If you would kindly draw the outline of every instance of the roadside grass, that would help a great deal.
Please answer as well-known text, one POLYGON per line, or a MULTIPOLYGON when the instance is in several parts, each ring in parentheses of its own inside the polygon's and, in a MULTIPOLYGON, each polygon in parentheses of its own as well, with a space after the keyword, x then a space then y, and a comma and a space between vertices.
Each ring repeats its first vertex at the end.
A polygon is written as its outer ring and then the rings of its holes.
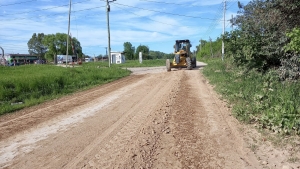
MULTIPOLYGON (((126 62, 122 64, 111 64, 111 67, 119 67, 123 68, 134 67, 152 67, 161 66, 165 66, 166 62, 166 59, 156 59, 152 60, 143 60, 142 63, 139 63, 139 60, 126 60, 126 62)), ((108 67, 108 63, 107 61, 103 61, 103 63, 101 60, 97 62, 84 62, 83 65, 95 66, 104 67, 108 67)))
POLYGON ((85 62, 80 66, 75 65, 75 69, 71 66, 68 68, 50 65, 25 65, 14 67, 0 67, 0 115, 12 112, 20 109, 38 104, 48 100, 54 99, 70 93, 90 88, 99 85, 107 83, 129 75, 130 71, 123 68, 132 67, 144 67, 165 66, 165 59, 161 59, 159 60, 145 60, 141 63, 137 60, 129 60, 122 64, 111 64, 111 68, 108 68, 108 61, 100 62, 102 61, 94 62, 85 62))
POLYGON ((226 59, 223 63, 220 58, 216 59, 202 60, 208 64, 203 70, 203 74, 209 79, 211 84, 215 85, 215 89, 227 100, 233 105, 233 114, 242 121, 249 123, 253 123, 263 129, 268 129, 274 132, 284 134, 300 134, 300 82, 281 82, 275 69, 263 74, 256 71, 250 71, 240 67, 234 67, 230 59, 226 59))
POLYGON ((107 68, 88 64, 84 64, 81 66, 72 68, 72 67, 65 68, 65 67, 49 65, 26 65, 14 67, 0 67, 0 115, 12 112, 17 110, 44 102, 44 101, 56 98, 78 91, 113 81, 129 75, 131 71, 114 66, 107 68))

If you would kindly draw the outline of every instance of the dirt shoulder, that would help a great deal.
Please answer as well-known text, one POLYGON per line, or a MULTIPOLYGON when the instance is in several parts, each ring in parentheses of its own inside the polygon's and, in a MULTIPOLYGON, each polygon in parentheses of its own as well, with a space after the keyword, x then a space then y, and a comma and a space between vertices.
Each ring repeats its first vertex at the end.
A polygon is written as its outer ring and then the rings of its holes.
POLYGON ((240 124, 230 113, 230 109, 213 90, 213 88, 198 70, 205 65, 200 63, 195 70, 173 70, 167 73, 163 67, 151 68, 133 68, 133 75, 105 85, 26 109, 20 111, 10 115, 0 117, 0 168, 173 168, 280 168, 289 167, 300 168, 300 164, 296 161, 288 161, 292 158, 299 158, 296 150, 292 151, 282 148, 276 148, 266 139, 250 126, 240 124))

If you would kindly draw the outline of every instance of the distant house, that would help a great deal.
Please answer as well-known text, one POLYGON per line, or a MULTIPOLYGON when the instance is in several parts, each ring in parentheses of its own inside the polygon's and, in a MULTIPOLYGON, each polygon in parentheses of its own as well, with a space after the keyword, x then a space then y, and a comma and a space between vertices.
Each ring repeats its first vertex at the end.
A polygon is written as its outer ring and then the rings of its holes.
POLYGON ((85 62, 93 62, 95 60, 93 58, 87 57, 85 58, 85 62))
POLYGON ((1 53, 0 55, 0 65, 7 65, 6 59, 4 57, 4 55, 3 57, 1 53))
POLYGON ((66 63, 66 59, 68 63, 70 63, 74 60, 72 58, 74 57, 72 55, 68 55, 68 58, 67 55, 57 55, 57 59, 58 63, 66 63))
POLYGON ((36 62, 35 61, 39 60, 38 56, 27 54, 8 54, 4 55, 4 60, 2 56, 1 64, 2 63, 4 63, 9 66, 18 65, 28 64, 32 64, 36 62))
POLYGON ((118 64, 125 63, 125 56, 123 52, 111 52, 111 63, 114 64, 118 64))

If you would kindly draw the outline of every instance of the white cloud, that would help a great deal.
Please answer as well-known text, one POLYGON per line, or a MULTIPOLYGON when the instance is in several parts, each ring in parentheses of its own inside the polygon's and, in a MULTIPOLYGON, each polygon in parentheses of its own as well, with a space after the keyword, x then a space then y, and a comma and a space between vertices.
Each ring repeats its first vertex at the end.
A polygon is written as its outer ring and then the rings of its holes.
MULTIPOLYGON (((222 23, 214 20, 204 19, 202 18, 214 18, 217 14, 223 0, 205 1, 207 0, 179 0, 175 2, 172 0, 163 1, 170 4, 156 3, 144 0, 118 0, 111 3, 110 21, 111 35, 111 45, 113 50, 123 50, 123 42, 130 42, 136 47, 140 44, 144 44, 149 46, 150 50, 156 50, 169 53, 173 51, 173 44, 176 39, 190 39, 194 44, 195 47, 201 37, 218 37, 222 31, 222 23), (211 34, 206 34, 211 25, 215 23, 218 25, 211 30, 211 34), (178 15, 193 16, 191 17, 178 16, 178 15)), ((1 24, 0 41, 0 45, 9 53, 14 52, 16 53, 27 52, 27 43, 33 33, 37 33, 54 34, 58 32, 67 33, 68 23, 68 2, 56 0, 39 0, 32 5, 32 3, 28 3, 13 5, 0 9, 1 16, 0 19, 1 24)), ((104 54, 107 43, 106 2, 99 0, 78 0, 72 5, 71 24, 71 32, 73 36, 78 38, 83 48, 83 52, 89 54, 104 54)), ((237 11, 237 6, 228 1, 232 5, 226 14, 226 18, 228 18, 237 11)), ((0 0, 0 4, 11 4, 23 1, 20 0, 10 0, 9 2, 5 0, 0 0)), ((245 4, 250 1, 240 1, 245 4)))

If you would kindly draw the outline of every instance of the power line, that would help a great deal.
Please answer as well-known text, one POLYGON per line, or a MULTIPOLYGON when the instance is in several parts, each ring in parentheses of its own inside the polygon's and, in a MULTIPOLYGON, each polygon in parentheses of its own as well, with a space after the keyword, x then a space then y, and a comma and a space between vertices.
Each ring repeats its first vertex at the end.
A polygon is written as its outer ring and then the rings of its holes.
MULTIPOLYGON (((208 29, 207 30, 205 34, 207 35, 207 38, 215 29, 215 27, 220 23, 218 22, 212 22, 208 29)), ((221 3, 221 5, 219 7, 218 11, 215 16, 214 18, 218 18, 222 17, 223 13, 223 3, 221 3)), ((226 5, 226 9, 228 9, 232 7, 236 2, 238 2, 237 0, 234 0, 230 1, 225 1, 227 2, 226 5)), ((223 21, 223 19, 218 20, 221 21, 223 21)), ((229 21, 228 19, 227 21, 229 21)))
POLYGON ((71 12, 76 12, 74 13, 79 12, 89 10, 101 8, 105 7, 107 6, 100 6, 96 7, 90 8, 79 10, 73 11, 71 12))
MULTIPOLYGON (((7 38, 11 38, 15 37, 19 39, 17 40, 26 40, 29 38, 24 39, 24 38, 21 39, 19 38, 23 36, 21 35, 8 36, 6 35, 0 34, 0 38, 3 37, 7 38)), ((101 27, 100 25, 98 28, 106 28, 103 26, 101 27)), ((1 39, 0 39, 0 44, 2 40, 3 41, 5 40, 1 39)), ((12 46, 17 46, 13 44, 12 44, 12 46)), ((10 40, 13 41, 17 41, 15 40, 10 40)), ((77 39, 79 39, 78 37, 77 39)))
POLYGON ((189 5, 181 3, 175 3, 167 2, 159 1, 145 0, 139 0, 142 1, 150 2, 157 3, 166 4, 177 5, 186 6, 201 7, 200 5, 189 5))
POLYGON ((219 21, 220 21, 222 20, 216 18, 220 18, 222 15, 222 13, 223 9, 222 2, 217 10, 217 12, 215 16, 214 15, 215 21, 211 23, 207 30, 205 34, 207 35, 207 38, 219 23, 219 21))
MULTIPOLYGON (((51 14, 47 15, 36 16, 24 18, 20 18, 6 19, 0 19, 1 20, 5 21, 10 20, 8 21, 15 20, 21 20, 33 18, 38 18, 51 16, 60 15, 63 13, 67 13, 67 11, 65 12, 55 14, 51 14)), ((89 10, 101 8, 105 7, 107 6, 100 6, 96 7, 90 8, 74 11, 71 12, 79 12, 89 10)))
MULTIPOLYGON (((179 25, 170 24, 158 21, 147 17, 147 19, 157 22, 163 24, 173 26, 181 26, 179 25)), ((125 9, 115 5, 114 6, 121 9, 125 11, 133 14, 140 17, 145 17, 140 15, 139 15, 133 12, 126 10, 125 9)))
POLYGON ((0 5, 0 7, 7 6, 15 5, 25 3, 36 1, 38 0, 29 0, 31 1, 26 1, 15 3, 10 4, 0 5))
POLYGON ((227 6, 229 7, 227 9, 231 8, 234 4, 238 2, 238 0, 234 0, 234 1, 235 2, 229 1, 229 3, 231 2, 233 4, 227 6))
MULTIPOLYGON (((78 20, 76 16, 75 17, 75 21, 77 34, 76 38, 79 39, 78 36, 78 20)), ((72 9, 74 9, 74 5, 72 3, 71 6, 72 4, 72 9)))
MULTIPOLYGON (((152 20, 152 21, 167 25, 179 27, 185 27, 182 25, 178 25, 170 24, 166 23, 151 19, 147 17, 147 19, 152 20)), ((133 14, 137 16, 144 17, 144 16, 139 15, 127 10, 125 10, 125 9, 118 6, 114 4, 112 5, 114 6, 121 9, 125 11, 133 14)), ((165 35, 171 35, 163 32, 153 31, 153 32, 165 35)))
MULTIPOLYGON (((218 18, 214 18, 212 19, 208 19, 213 21, 212 24, 216 25, 222 20, 218 18)), ((155 20, 151 19, 146 16, 144 17, 146 18, 153 21, 167 25, 175 26, 179 26, 177 25, 176 25, 165 23, 155 20)), ((142 16, 132 12, 130 10, 130 8, 123 7, 123 10, 131 13, 135 15, 142 17, 142 16), (129 9, 129 10, 125 10, 125 9, 129 9)), ((131 7, 131 6, 127 5, 123 5, 123 4, 116 3, 115 6, 116 7, 121 8, 123 6, 131 7)), ((168 14, 180 16, 196 18, 200 18, 202 17, 197 17, 182 15, 175 14, 169 13, 166 14, 168 14)), ((102 8, 100 7, 94 7, 96 8, 81 9, 83 10, 71 11, 73 12, 77 12, 89 10, 97 8, 102 8)), ((65 6, 69 6, 67 5, 61 5, 63 6, 58 6, 49 8, 45 8, 44 10, 52 9, 61 7, 65 6)), ((162 13, 166 13, 166 12, 163 12, 151 10, 140 8, 137 9, 139 9, 151 11, 162 13)), ((28 13, 33 12, 42 11, 43 9, 39 9, 41 10, 37 10, 28 12, 22 12, 24 13, 28 13)), ((86 0, 88 1, 76 2, 79 3, 90 1, 91 0, 86 0)), ((59 14, 51 14, 54 15, 61 15, 59 14)), ((37 16, 37 18, 40 17, 44 17, 42 16, 37 16)), ((138 7, 132 7, 132 8, 136 8, 138 7)), ((52 16, 50 15, 45 15, 48 16, 52 16)), ((28 19, 26 18, 21 18, 24 19, 28 19)), ((61 14, 63 13, 65 12, 61 12, 61 14)), ((219 12, 216 13, 219 14, 219 12)), ((212 29, 209 30, 212 31, 212 29)), ((231 4, 230 7, 232 6, 231 4)), ((101 6, 104 7, 106 6, 101 6)))
POLYGON ((26 45, 16 45, 18 46, 14 45, 7 45, 5 44, 1 46, 5 49, 17 49, 15 48, 20 49, 26 49, 24 48, 28 49, 27 43, 26 45))
POLYGON ((150 11, 154 12, 167 14, 172 15, 180 16, 185 17, 194 18, 205 19, 210 20, 214 20, 216 19, 206 18, 194 16, 190 16, 186 15, 177 14, 166 12, 159 11, 148 9, 137 7, 132 6, 118 3, 115 2, 114 4, 116 4, 129 7, 134 8, 140 9, 143 10, 150 11))
POLYGON ((0 33, 0 38, 1 36, 8 37, 20 37, 20 35, 16 36, 9 36, 1 34, 0 33))
MULTIPOLYGON (((69 5, 70 4, 67 4, 63 5, 57 6, 46 8, 41 9, 37 10, 34 10, 25 12, 13 13, 6 14, 4 15, 5 14, 0 15, 1 16, 15 15, 24 14, 32 13, 34 12, 45 11, 58 8, 64 7, 69 5)), ((90 1, 92 0, 85 0, 87 1, 83 1, 72 3, 74 4, 78 4, 90 1)))
MULTIPOLYGON (((23 42, 22 44, 18 43, 17 44, 12 42, 7 43, 7 42, 4 43, 5 42, 1 42, 4 44, 1 45, 6 46, 16 47, 19 46, 23 46, 23 42)), ((25 39, 24 38, 24 40, 25 40, 25 39)), ((27 43, 26 44, 27 46, 27 43)))

